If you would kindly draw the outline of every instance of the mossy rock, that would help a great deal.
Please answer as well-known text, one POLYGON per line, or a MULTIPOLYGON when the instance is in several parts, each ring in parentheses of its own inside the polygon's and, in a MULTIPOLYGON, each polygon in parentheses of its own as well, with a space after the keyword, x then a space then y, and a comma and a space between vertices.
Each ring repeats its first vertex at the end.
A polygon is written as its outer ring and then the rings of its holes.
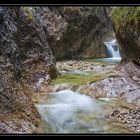
POLYGON ((34 18, 33 12, 31 7, 22 7, 22 8, 24 11, 26 15, 29 20, 33 20, 34 18))
POLYGON ((112 20, 116 30, 117 31, 128 24, 128 23, 131 24, 134 22, 136 25, 140 20, 140 7, 118 7, 114 9, 112 15, 112 20))
POLYGON ((79 13, 80 11, 80 7, 75 7, 67 6, 69 7, 64 7, 64 12, 69 14, 74 13, 79 13))
POLYGON ((48 69, 48 74, 49 74, 51 79, 57 78, 58 76, 58 72, 55 66, 50 66, 48 69))
POLYGON ((116 35, 116 37, 118 41, 122 56, 121 54, 121 58, 122 57, 121 61, 122 63, 126 63, 132 61, 132 62, 136 62, 137 65, 140 65, 139 59, 140 57, 140 48, 139 46, 140 42, 139 38, 140 30, 140 7, 119 7, 115 8, 112 15, 112 19, 114 28, 116 35))
POLYGON ((85 75, 79 74, 68 74, 59 76, 58 78, 53 80, 54 83, 57 84, 64 83, 68 83, 68 84, 76 86, 76 87, 79 86, 86 84, 90 82, 92 82, 92 83, 103 79, 108 75, 106 74, 98 74, 100 73, 96 74, 96 73, 94 74, 85 75))

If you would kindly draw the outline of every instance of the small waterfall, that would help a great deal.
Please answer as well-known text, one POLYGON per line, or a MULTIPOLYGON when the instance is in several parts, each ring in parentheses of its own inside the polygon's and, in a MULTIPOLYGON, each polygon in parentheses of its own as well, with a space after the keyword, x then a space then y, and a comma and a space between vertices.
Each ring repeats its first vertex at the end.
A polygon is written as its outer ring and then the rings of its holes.
POLYGON ((116 44, 116 40, 114 40, 116 39, 112 40, 108 42, 104 42, 105 46, 106 45, 109 57, 110 58, 120 58, 120 54, 119 49, 116 44))

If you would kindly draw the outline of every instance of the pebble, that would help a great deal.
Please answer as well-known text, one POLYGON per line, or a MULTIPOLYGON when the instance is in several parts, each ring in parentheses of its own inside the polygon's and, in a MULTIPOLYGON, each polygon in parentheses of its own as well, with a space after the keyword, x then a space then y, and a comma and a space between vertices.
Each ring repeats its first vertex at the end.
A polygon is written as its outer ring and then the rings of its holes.
POLYGON ((97 66, 97 63, 89 62, 74 60, 70 61, 62 62, 57 62, 56 67, 60 70, 65 70, 63 69, 72 70, 78 70, 76 69, 83 71, 96 71, 94 72, 98 71, 98 72, 100 71, 109 70, 114 67, 113 65, 111 66, 104 65, 104 68, 103 66, 102 68, 103 64, 98 64, 97 66))
POLYGON ((120 113, 116 115, 112 115, 114 112, 111 114, 111 116, 117 119, 121 122, 123 123, 121 124, 123 124, 131 129, 136 131, 139 132, 140 132, 140 110, 138 109, 129 109, 129 112, 122 112, 124 113, 120 112, 120 113))

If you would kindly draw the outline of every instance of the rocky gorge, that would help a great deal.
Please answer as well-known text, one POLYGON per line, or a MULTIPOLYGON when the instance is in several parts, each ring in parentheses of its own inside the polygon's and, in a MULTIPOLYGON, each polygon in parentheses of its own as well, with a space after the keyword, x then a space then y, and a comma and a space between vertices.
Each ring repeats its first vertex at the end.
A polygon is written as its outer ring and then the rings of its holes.
POLYGON ((140 76, 140 50, 139 23, 140 7, 90 7, 86 6, 42 7, 28 7, 24 6, 18 7, 10 7, 2 6, 0 9, 0 133, 4 134, 11 133, 47 133, 52 132, 57 133, 61 132, 68 133, 99 133, 139 133, 140 129, 140 76), (63 116, 58 119, 57 115, 63 116))

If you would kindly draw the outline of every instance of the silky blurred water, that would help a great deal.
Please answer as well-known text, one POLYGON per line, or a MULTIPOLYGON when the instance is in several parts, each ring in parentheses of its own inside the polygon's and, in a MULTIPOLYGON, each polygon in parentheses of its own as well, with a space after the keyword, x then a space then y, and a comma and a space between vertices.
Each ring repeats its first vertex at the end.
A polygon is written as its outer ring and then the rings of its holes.
POLYGON ((112 108, 115 100, 109 99, 95 100, 86 95, 74 92, 70 90, 64 90, 55 93, 49 94, 47 98, 48 98, 47 102, 42 104, 38 104, 35 106, 39 109, 38 110, 42 117, 43 123, 43 125, 45 133, 128 133, 131 132, 127 129, 117 124, 111 120, 108 119, 106 115, 112 108))

